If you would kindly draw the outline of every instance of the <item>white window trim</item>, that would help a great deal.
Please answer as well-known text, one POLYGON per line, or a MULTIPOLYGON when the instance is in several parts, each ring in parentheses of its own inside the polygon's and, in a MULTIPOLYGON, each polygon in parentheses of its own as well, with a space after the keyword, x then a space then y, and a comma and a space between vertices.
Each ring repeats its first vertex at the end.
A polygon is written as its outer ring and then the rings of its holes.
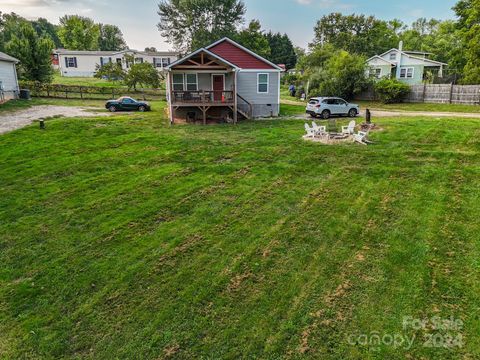
POLYGON ((400 70, 400 79, 413 79, 414 77, 415 72, 415 68, 413 67, 402 67, 400 70), (405 70, 405 76, 402 76, 402 70, 405 70), (410 69, 411 71, 411 75, 409 78, 408 73, 410 69))
POLYGON ((397 53, 395 52, 391 52, 393 53, 390 53, 389 57, 390 61, 395 60, 397 60, 397 53))
POLYGON ((174 73, 176 74, 172 74, 172 91, 185 91, 185 74, 183 73, 174 73), (181 83, 177 82, 177 84, 174 80, 175 75, 181 75, 182 77, 182 81, 181 83), (181 84, 182 86, 182 90, 177 90, 175 89, 175 85, 179 85, 181 84))
MULTIPOLYGON (((270 74, 268 73, 258 73, 257 76, 257 94, 269 94, 270 86, 270 74), (262 75, 266 75, 267 77, 267 90, 268 91, 264 92, 259 91, 260 81, 260 76, 262 75)), ((264 84, 263 82, 262 84, 264 84)))
POLYGON ((171 61, 169 57, 160 57, 160 59, 162 66, 160 67, 164 68, 170 65, 171 63, 171 61), (164 60, 166 60, 166 65, 164 65, 164 60))
POLYGON ((189 74, 183 74, 184 76, 185 85, 184 86, 185 91, 198 91, 198 74, 196 73, 191 73, 189 74), (190 90, 188 89, 188 85, 193 85, 193 83, 188 83, 187 78, 189 77, 186 75, 195 75, 195 81, 196 89, 194 90, 190 90))
POLYGON ((75 63, 76 63, 75 58, 77 57, 73 56, 66 56, 66 67, 69 68, 76 68, 75 63), (73 62, 73 65, 70 65, 70 60, 74 61, 73 62))

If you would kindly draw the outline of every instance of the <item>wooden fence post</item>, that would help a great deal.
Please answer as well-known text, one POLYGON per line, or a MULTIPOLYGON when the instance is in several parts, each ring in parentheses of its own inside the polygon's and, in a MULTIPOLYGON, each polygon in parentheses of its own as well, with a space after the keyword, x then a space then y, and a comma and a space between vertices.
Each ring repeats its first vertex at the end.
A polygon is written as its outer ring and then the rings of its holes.
POLYGON ((423 101, 425 104, 426 96, 427 84, 425 83, 424 82, 423 97, 423 101))
POLYGON ((452 82, 450 89, 449 99, 449 103, 452 104, 453 96, 453 90, 454 86, 452 82))

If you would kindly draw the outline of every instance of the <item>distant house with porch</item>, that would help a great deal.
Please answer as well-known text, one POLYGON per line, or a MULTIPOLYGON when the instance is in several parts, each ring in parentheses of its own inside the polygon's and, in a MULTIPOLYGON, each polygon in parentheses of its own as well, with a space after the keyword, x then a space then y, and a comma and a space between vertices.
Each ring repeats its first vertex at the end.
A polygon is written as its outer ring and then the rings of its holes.
POLYGON ((201 48, 168 66, 167 93, 171 123, 177 121, 195 121, 200 120, 205 124, 209 119, 216 120, 222 119, 235 122, 240 118, 252 118, 278 116, 280 107, 280 77, 282 68, 228 38, 224 38, 206 47, 201 48))
POLYGON ((70 77, 93 77, 96 71, 97 66, 102 66, 105 64, 113 62, 120 64, 124 70, 128 70, 132 63, 150 63, 160 72, 165 70, 167 66, 179 58, 179 53, 173 52, 145 52, 133 50, 113 51, 79 51, 60 49, 56 49, 52 55, 52 63, 54 68, 60 71, 61 76, 70 77), (133 62, 128 61, 128 57, 133 58, 133 62))
POLYGON ((14 99, 18 98, 19 92, 19 87, 16 68, 16 64, 19 63, 19 60, 0 51, 0 102, 7 100, 14 99))
POLYGON ((390 78, 395 78, 410 85, 415 85, 422 84, 427 78, 428 71, 437 77, 443 77, 444 68, 447 64, 429 59, 429 53, 417 51, 403 51, 403 43, 401 42, 398 49, 392 49, 380 55, 376 55, 367 60, 369 67, 369 76, 379 79, 387 77, 390 78))

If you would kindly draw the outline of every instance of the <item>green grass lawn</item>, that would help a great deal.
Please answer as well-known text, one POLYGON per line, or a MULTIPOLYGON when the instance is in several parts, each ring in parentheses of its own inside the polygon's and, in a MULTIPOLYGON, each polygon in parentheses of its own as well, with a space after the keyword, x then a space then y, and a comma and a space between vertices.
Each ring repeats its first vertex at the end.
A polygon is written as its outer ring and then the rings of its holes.
MULTIPOLYGON (((64 77, 57 73, 56 73, 52 82, 52 84, 67 85, 74 86, 97 87, 106 87, 123 88, 128 89, 123 83, 118 81, 116 82, 108 81, 103 79, 99 79, 91 77, 64 77)), ((162 80, 160 88, 165 90, 165 82, 162 80)))
POLYGON ((344 359, 472 359, 480 357, 480 268, 480 221, 480 133, 478 121, 463 119, 394 118, 377 121, 383 130, 372 134, 375 145, 367 147, 351 144, 325 146, 302 141, 303 121, 253 121, 232 125, 168 127, 159 102, 156 112, 106 118, 49 120, 45 132, 33 125, 0 137, 0 358, 145 359, 177 358, 344 359), (423 347, 433 330, 402 329, 402 321, 409 316, 423 320, 436 316, 463 320, 461 329, 437 334, 463 336, 463 345, 452 349, 423 347), (415 337, 413 347, 350 345, 364 335, 415 337))
POLYGON ((389 104, 384 104, 380 102, 359 101, 355 103, 358 103, 364 108, 368 107, 374 109, 390 110, 413 111, 441 112, 473 113, 480 113, 480 106, 476 105, 447 104, 419 103, 411 103, 389 104))
POLYGON ((108 87, 125 87, 121 82, 113 82, 102 79, 99 79, 91 77, 64 77, 57 73, 55 75, 52 83, 55 84, 66 85, 77 86, 108 87))

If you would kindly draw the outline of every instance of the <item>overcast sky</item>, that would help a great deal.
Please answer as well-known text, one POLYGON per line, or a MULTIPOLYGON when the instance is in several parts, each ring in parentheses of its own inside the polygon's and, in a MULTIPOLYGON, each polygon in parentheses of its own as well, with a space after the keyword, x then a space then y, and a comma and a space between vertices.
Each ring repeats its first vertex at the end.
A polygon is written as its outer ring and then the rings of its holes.
MULTIPOLYGON (((336 11, 346 14, 355 13, 372 14, 380 18, 387 19, 398 18, 409 23, 420 17, 445 19, 455 17, 451 9, 457 0, 406 0, 396 1, 374 0, 244 0, 247 7, 247 20, 254 19, 259 19, 265 29, 287 33, 296 45, 304 47, 312 40, 314 23, 323 15, 336 11)), ((5 12, 13 11, 30 19, 43 16, 53 23, 58 23, 58 18, 65 14, 78 14, 90 17, 98 22, 114 24, 120 27, 129 46, 135 49, 143 49, 148 46, 154 46, 158 49, 166 50, 170 47, 162 39, 156 27, 159 18, 156 13, 158 0, 0 0, 0 11, 5 12)))

